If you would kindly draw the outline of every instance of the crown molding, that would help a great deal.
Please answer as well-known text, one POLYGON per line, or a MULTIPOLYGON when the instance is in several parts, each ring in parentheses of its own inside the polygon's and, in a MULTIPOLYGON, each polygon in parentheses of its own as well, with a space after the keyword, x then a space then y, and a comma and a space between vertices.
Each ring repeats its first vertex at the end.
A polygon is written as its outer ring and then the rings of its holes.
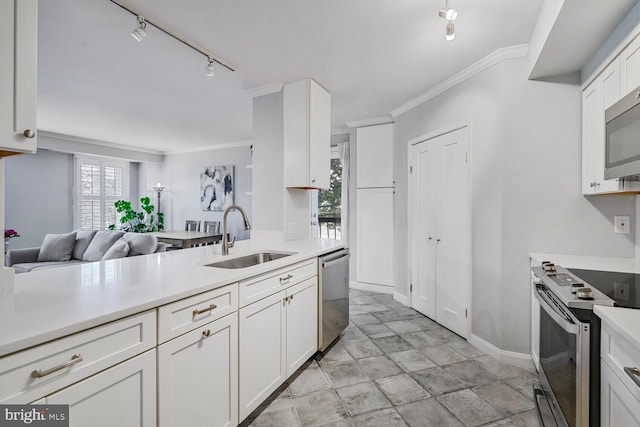
POLYGON ((232 148, 236 148, 245 146, 249 146, 253 144, 253 141, 249 140, 250 141, 241 141, 228 143, 218 144, 214 146, 200 147, 196 147, 180 150, 167 151, 163 154, 167 155, 182 154, 188 153, 201 152, 216 150, 232 148))
POLYGON ((280 92, 284 86, 281 82, 271 84, 248 89, 245 92, 253 98, 280 92))
POLYGON ((395 118, 446 91, 469 79, 483 71, 505 60, 526 57, 528 53, 529 44, 522 44, 498 49, 460 72, 447 79, 425 92, 397 108, 391 111, 391 116, 395 118))
POLYGON ((105 141, 59 133, 42 130, 38 130, 38 136, 61 140, 93 145, 110 147, 112 148, 136 152, 158 155, 164 155, 165 151, 148 149, 105 141))
POLYGON ((371 118, 355 121, 346 122, 346 125, 350 128, 354 128, 370 126, 378 125, 383 124, 393 123, 394 121, 393 117, 389 116, 382 116, 378 117, 371 118))

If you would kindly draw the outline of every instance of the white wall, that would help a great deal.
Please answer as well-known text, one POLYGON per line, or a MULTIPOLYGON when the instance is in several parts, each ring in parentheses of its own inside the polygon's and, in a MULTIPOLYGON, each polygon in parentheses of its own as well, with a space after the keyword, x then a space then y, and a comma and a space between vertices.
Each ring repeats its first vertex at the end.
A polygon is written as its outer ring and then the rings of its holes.
MULTIPOLYGON (((252 197, 246 194, 252 190, 252 170, 246 167, 252 164, 252 159, 249 145, 242 145, 237 147, 166 155, 162 170, 160 181, 166 188, 161 197, 161 209, 165 216, 165 229, 183 230, 186 220, 217 221, 222 221, 223 212, 216 212, 202 211, 200 205, 200 174, 205 167, 212 166, 234 165, 234 202, 244 208, 251 221, 252 217, 252 197)), ((233 212, 228 215, 228 228, 231 238, 235 236, 237 240, 248 239, 251 233, 244 229, 241 213, 233 212)), ((147 173, 151 176, 147 180, 148 184, 155 185, 151 178, 156 172, 151 168, 147 168, 147 173)))
POLYGON ((529 282, 528 253, 534 251, 624 257, 634 257, 634 235, 614 235, 613 214, 627 214, 635 218, 635 196, 599 196, 588 198, 581 196, 581 172, 580 87, 575 85, 528 81, 526 57, 501 62, 396 118, 395 138, 396 220, 394 226, 395 235, 396 291, 407 296, 407 141, 451 124, 465 121, 470 124, 472 216, 472 333, 501 349, 521 353, 529 353, 529 282))

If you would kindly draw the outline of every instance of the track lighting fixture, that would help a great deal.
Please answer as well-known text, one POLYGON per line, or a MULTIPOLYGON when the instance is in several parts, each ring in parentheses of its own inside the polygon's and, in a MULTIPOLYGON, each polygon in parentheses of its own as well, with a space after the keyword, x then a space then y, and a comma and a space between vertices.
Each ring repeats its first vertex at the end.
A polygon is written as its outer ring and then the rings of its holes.
POLYGON ((139 42, 143 41, 142 40, 146 35, 146 22, 144 18, 140 16, 137 16, 138 25, 137 26, 131 33, 132 36, 139 42))
POLYGON ((448 22, 445 28, 445 37, 446 41, 453 41, 455 38, 455 28, 453 22, 457 17, 457 12, 455 9, 449 8, 449 0, 445 0, 445 4, 444 8, 440 9, 439 14, 440 17, 447 20, 448 22))
POLYGON ((151 25, 162 32, 203 55, 207 58, 206 73, 207 76, 215 76, 214 64, 216 63, 226 68, 230 71, 235 71, 235 67, 231 65, 227 62, 211 53, 202 47, 188 40, 184 37, 145 17, 137 11, 125 4, 123 0, 109 0, 113 3, 137 17, 138 26, 130 33, 139 43, 146 35, 146 29, 148 24, 151 25))
POLYGON ((215 76, 215 72, 214 67, 215 60, 213 58, 209 57, 208 59, 208 63, 206 67, 206 76, 213 77, 215 76))
POLYGON ((445 37, 446 41, 453 41, 455 38, 455 30, 453 22, 449 21, 449 22, 446 26, 446 33, 445 37))

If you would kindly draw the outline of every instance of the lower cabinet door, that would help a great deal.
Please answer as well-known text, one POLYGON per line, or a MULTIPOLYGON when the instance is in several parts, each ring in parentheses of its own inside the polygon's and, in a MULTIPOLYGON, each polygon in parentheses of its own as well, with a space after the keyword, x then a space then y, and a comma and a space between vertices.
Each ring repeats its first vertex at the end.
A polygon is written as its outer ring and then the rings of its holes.
POLYGON ((317 334, 318 330, 317 324, 318 318, 318 293, 317 276, 291 287, 287 291, 286 319, 287 323, 286 334, 286 345, 287 377, 291 376, 308 359, 316 353, 318 340, 317 334))
POLYGON ((151 427, 156 426, 156 353, 154 349, 126 361, 48 396, 46 400, 46 404, 69 404, 69 426, 74 427, 84 427, 88 426, 97 427, 151 427))
POLYGON ((285 305, 286 291, 282 291, 240 309, 239 314, 239 350, 240 354, 239 377, 240 421, 244 420, 249 414, 286 380, 285 348, 286 320, 285 305))
POLYGON ((159 425, 164 427, 193 426, 211 427, 236 426, 238 421, 238 325, 237 312, 226 316, 158 346, 158 385, 159 425))
POLYGON ((635 427, 640 426, 640 403, 627 388, 624 384, 609 367, 606 363, 601 362, 601 427, 635 427))

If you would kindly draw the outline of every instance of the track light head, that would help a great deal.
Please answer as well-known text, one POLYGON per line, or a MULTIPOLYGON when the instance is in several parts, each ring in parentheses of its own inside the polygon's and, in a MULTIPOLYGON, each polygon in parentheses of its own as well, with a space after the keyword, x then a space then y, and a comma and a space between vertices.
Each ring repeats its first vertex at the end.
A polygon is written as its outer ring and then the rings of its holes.
POLYGON ((215 76, 215 71, 214 66, 215 60, 209 56, 208 61, 206 68, 206 76, 213 77, 215 76))
POLYGON ((448 8, 444 8, 439 11, 439 16, 449 21, 454 21, 457 17, 458 12, 454 9, 448 8))
POLYGON ((449 21, 449 22, 446 26, 446 33, 445 37, 446 41, 453 41, 455 38, 455 28, 453 22, 449 21))
POLYGON ((132 37, 139 42, 143 41, 142 40, 146 35, 146 22, 144 18, 140 16, 137 17, 138 23, 138 24, 136 28, 131 32, 132 37))

